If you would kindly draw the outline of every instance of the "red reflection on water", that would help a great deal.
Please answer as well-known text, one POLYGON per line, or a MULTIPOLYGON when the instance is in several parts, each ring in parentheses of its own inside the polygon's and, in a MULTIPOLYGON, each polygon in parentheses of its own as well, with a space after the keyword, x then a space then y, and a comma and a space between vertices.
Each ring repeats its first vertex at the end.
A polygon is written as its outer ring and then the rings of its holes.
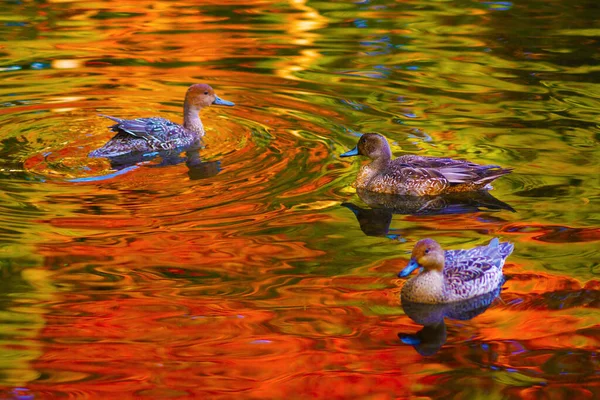
MULTIPOLYGON (((50 57, 47 48, 78 60, 42 72, 52 83, 45 98, 37 81, 22 85, 35 96, 17 94, 22 103, 0 110, 0 115, 26 116, 38 111, 63 112, 50 135, 38 128, 48 114, 21 132, 34 146, 23 162, 23 169, 47 180, 28 198, 29 182, 14 190, 16 201, 33 207, 36 217, 20 216, 19 227, 30 225, 16 251, 7 246, 3 252, 30 252, 44 279, 19 282, 7 297, 5 315, 19 314, 5 328, 19 332, 24 314, 39 316, 24 344, 6 343, 2 350, 19 361, 31 342, 36 352, 12 371, 37 397, 118 398, 267 398, 380 399, 414 397, 443 398, 572 397, 597 395, 599 284, 564 277, 565 270, 552 273, 552 254, 541 264, 546 251, 564 251, 562 244, 577 242, 579 247, 600 240, 598 228, 536 221, 526 214, 485 213, 423 217, 394 216, 395 224, 407 227, 406 244, 354 235, 359 229, 338 210, 345 176, 353 175, 357 166, 336 162, 335 147, 353 137, 348 129, 404 129, 394 121, 400 111, 440 114, 442 123, 426 127, 438 151, 464 152, 482 143, 463 134, 479 124, 491 130, 493 121, 475 118, 493 116, 500 109, 475 106, 504 100, 513 108, 519 87, 472 85, 458 97, 450 92, 465 89, 454 75, 435 75, 435 62, 425 71, 396 70, 393 84, 346 75, 346 67, 362 67, 365 40, 377 39, 379 28, 347 31, 345 27, 367 16, 411 20, 421 11, 405 12, 398 2, 378 11, 323 3, 321 14, 303 0, 277 5, 262 1, 214 1, 202 5, 155 1, 36 5, 31 20, 44 35, 27 43, 42 58, 50 57), (395 275, 407 261, 411 241, 425 235, 468 241, 498 234, 515 241, 517 249, 504 269, 510 277, 500 298, 483 314, 470 321, 448 321, 448 340, 437 353, 424 357, 398 340, 398 332, 415 332, 422 328, 403 314, 398 297, 402 282, 395 275), (203 113, 208 131, 201 157, 222 163, 222 171, 206 180, 191 181, 184 164, 160 168, 151 163, 107 181, 71 183, 64 179, 107 174, 107 161, 86 159, 86 153, 112 136, 96 112, 107 109, 125 118, 159 114, 179 121, 185 85, 198 80, 213 82, 218 93, 232 94, 238 106, 223 112, 212 108, 203 113), (339 101, 346 97, 363 102, 364 109, 348 111, 339 101), (400 94, 414 104, 400 107, 394 101, 400 94), (317 47, 331 39, 332 50, 317 47)), ((435 60, 443 47, 446 62, 478 56, 466 54, 451 56, 446 25, 440 37, 426 27, 437 26, 438 11, 433 19, 421 21, 422 31, 396 26, 395 34, 425 36, 430 47, 411 51, 414 60, 435 60)), ((502 154, 498 159, 514 161, 516 170, 550 165, 502 154)), ((384 55, 374 65, 397 64, 393 55, 384 55)), ((520 122, 508 114, 503 126, 530 126, 520 122)), ((12 96, 19 79, 9 77, 6 89, 12 96)), ((461 35, 453 36, 460 48, 473 47, 461 35)), ((471 78, 485 79, 483 60, 471 78)), ((489 14, 483 9, 469 9, 471 16, 489 14)), ((5 278, 18 275, 2 265, 5 278)), ((506 135, 493 132, 488 138, 502 139, 506 135)), ((21 253, 10 261, 21 263, 21 253)))

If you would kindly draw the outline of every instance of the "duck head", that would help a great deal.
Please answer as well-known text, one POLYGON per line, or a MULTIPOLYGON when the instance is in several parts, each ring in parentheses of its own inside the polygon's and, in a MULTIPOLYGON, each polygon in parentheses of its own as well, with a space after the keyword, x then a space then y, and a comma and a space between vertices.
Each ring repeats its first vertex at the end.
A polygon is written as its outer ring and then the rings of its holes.
POLYGON ((368 157, 373 160, 382 159, 391 159, 391 151, 388 143, 385 137, 376 133, 366 133, 361 136, 356 147, 340 155, 342 157, 346 157, 362 155, 368 157))
POLYGON ((197 110, 214 105, 233 106, 236 105, 232 102, 222 99, 216 95, 212 87, 207 84, 194 84, 188 88, 185 98, 185 104, 186 108, 197 110))
POLYGON ((440 272, 443 270, 445 259, 444 251, 438 243, 431 239, 423 239, 418 242, 413 249, 410 262, 398 275, 398 277, 405 277, 409 275, 417 268, 422 268, 427 271, 436 270, 440 272))

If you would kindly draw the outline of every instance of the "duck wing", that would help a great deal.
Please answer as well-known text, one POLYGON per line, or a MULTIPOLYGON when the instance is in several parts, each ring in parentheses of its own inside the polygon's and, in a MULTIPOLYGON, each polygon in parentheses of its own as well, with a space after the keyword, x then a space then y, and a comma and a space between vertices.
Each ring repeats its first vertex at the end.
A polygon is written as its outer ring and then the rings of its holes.
POLYGON ((443 176, 451 185, 455 185, 469 183, 482 186, 492 181, 500 176, 504 175, 512 171, 512 169, 501 168, 499 165, 480 165, 467 161, 448 158, 427 157, 414 155, 404 155, 393 161, 416 167, 426 169, 433 169, 443 176))
POLYGON ((455 166, 471 166, 475 167, 480 165, 468 161, 452 159, 453 158, 444 158, 432 157, 413 155, 404 155, 395 159, 399 162, 412 165, 416 167, 427 168, 437 168, 455 166))
POLYGON ((443 272, 447 282, 458 285, 484 277, 485 273, 495 267, 490 263, 486 262, 486 260, 478 259, 473 259, 466 262, 451 264, 445 266, 443 272))
POLYGON ((462 283, 485 277, 484 276, 490 271, 497 269, 501 271, 505 260, 515 247, 509 242, 500 243, 498 239, 494 237, 487 246, 481 246, 466 250, 450 250, 445 252, 446 260, 443 272, 448 282, 455 282, 462 283))
POLYGON ((132 119, 134 120, 120 119, 115 117, 104 115, 100 115, 118 123, 110 127, 111 130, 115 132, 124 132, 133 136, 141 138, 154 143, 158 142, 159 143, 167 141, 172 136, 186 129, 179 125, 174 123, 164 118, 156 117, 132 119))

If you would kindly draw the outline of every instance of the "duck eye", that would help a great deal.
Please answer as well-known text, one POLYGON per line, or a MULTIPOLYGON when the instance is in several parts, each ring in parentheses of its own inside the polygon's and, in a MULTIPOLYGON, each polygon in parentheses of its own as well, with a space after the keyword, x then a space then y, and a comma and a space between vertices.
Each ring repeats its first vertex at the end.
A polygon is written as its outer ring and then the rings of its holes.
POLYGON ((425 252, 425 254, 428 254, 430 250, 428 249, 426 249, 425 252))
POLYGON ((204 95, 208 95, 208 92, 206 91, 205 90, 204 95))

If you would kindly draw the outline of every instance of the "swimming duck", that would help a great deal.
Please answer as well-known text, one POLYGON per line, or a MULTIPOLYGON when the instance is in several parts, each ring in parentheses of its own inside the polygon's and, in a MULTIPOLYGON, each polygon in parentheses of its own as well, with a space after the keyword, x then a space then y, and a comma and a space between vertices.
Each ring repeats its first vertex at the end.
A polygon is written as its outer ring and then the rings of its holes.
POLYGON ((421 268, 419 275, 407 281, 401 290, 401 298, 410 302, 419 303, 436 304, 447 303, 469 299, 496 290, 503 282, 502 268, 507 257, 512 253, 514 246, 509 242, 500 243, 498 239, 494 237, 487 246, 481 246, 466 250, 452 250, 444 251, 438 243, 431 239, 425 239, 418 241, 413 250, 410 262, 397 276, 406 277, 417 268, 421 268))
POLYGON ((186 94, 184 104, 184 118, 183 125, 176 124, 164 118, 156 117, 127 120, 105 115, 100 116, 113 120, 117 123, 109 128, 117 134, 102 147, 89 153, 89 157, 114 157, 133 152, 150 152, 171 150, 199 144, 205 132, 199 113, 203 108, 213 105, 235 106, 232 102, 222 99, 215 94, 213 88, 206 84, 196 84, 189 87, 186 94))
POLYGON ((392 160, 390 147, 385 137, 375 133, 368 133, 361 136, 356 147, 340 156, 345 157, 362 155, 370 158, 373 162, 361 167, 353 186, 357 188, 382 193, 419 196, 458 192, 465 192, 491 188, 488 184, 495 179, 510 172, 512 169, 502 168, 496 165, 480 165, 466 161, 460 160, 412 155, 405 155, 392 160))

